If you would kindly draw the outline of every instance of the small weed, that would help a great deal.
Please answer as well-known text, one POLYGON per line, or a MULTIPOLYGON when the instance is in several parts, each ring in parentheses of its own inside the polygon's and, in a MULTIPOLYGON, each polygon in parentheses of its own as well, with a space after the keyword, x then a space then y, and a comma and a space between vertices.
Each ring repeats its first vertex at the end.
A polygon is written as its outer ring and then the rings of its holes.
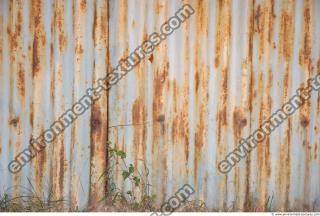
POLYGON ((111 147, 111 143, 108 141, 108 167, 105 173, 100 177, 105 177, 107 181, 108 185, 108 190, 105 197, 101 200, 100 204, 89 208, 89 210, 108 211, 106 210, 123 211, 155 211, 155 206, 154 202, 156 196, 150 194, 150 188, 151 186, 148 181, 149 170, 147 169, 146 165, 143 160, 138 160, 143 162, 144 168, 143 176, 136 167, 132 164, 127 164, 126 160, 127 154, 123 150, 119 150, 111 147), (116 174, 115 171, 120 171, 124 182, 129 181, 130 189, 126 191, 120 189, 120 188, 116 183, 114 179, 116 174))

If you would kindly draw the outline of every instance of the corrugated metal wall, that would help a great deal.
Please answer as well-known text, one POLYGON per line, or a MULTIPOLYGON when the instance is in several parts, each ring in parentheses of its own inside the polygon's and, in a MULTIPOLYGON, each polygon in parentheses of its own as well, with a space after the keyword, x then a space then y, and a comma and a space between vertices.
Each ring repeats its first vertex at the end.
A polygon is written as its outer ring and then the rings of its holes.
MULTIPOLYGON (((177 189, 187 182, 194 187, 196 192, 192 199, 203 199, 210 210, 224 210, 232 206, 237 209, 247 210, 255 208, 266 211, 266 202, 275 210, 320 210, 320 117, 320 97, 316 93, 296 114, 291 117, 231 172, 227 175, 220 174, 216 165, 237 145, 239 138, 246 137, 287 100, 304 81, 320 72, 320 1, 316 0, 256 0, 182 1, 178 0, 60 1, 47 0, 29 1, 11 1, 1 0, 0 7, 0 120, 0 192, 10 189, 17 196, 29 188, 28 177, 40 194, 54 193, 56 197, 69 200, 72 207, 84 207, 102 197, 106 186, 99 178, 106 165, 106 139, 127 152, 129 161, 142 170, 140 159, 145 161, 150 171, 149 179, 154 193, 160 202, 174 194, 177 189), (38 136, 44 130, 91 86, 122 58, 126 56, 173 14, 185 3, 190 3, 195 10, 195 14, 154 51, 153 55, 141 63, 115 86, 69 129, 18 174, 14 175, 7 171, 7 163, 27 145, 31 135, 38 136)), ((121 185, 121 172, 116 178, 121 185)))

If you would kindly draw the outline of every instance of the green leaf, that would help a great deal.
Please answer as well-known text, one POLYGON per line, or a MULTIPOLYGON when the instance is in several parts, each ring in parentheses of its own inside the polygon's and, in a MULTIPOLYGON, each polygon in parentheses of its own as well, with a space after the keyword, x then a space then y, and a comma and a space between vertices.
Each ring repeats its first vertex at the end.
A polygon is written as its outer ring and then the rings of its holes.
POLYGON ((123 159, 126 158, 126 153, 124 151, 120 150, 118 151, 117 152, 117 156, 120 156, 122 160, 123 159))
POLYGON ((134 168, 132 164, 130 164, 129 167, 129 172, 132 173, 134 172, 134 168))
POLYGON ((116 155, 115 154, 115 150, 114 149, 110 149, 109 151, 109 155, 112 156, 116 155))
POLYGON ((139 186, 140 182, 140 178, 139 178, 136 176, 134 176, 133 179, 135 183, 135 186, 139 186))
POLYGON ((124 171, 123 170, 122 175, 125 181, 129 176, 130 174, 128 171, 124 171))

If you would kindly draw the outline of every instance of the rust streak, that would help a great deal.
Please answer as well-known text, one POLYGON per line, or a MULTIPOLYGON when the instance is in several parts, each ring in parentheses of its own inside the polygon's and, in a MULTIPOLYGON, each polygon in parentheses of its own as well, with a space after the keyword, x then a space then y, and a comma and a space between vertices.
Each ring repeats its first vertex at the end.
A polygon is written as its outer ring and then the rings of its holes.
POLYGON ((311 21, 311 17, 310 0, 304 1, 303 18, 304 16, 303 25, 303 33, 302 31, 303 37, 301 43, 301 47, 299 53, 299 62, 306 70, 307 75, 310 76, 310 75, 312 71, 312 59, 311 55, 312 49, 312 37, 311 39, 312 34, 311 31, 312 31, 311 27, 312 25, 311 21))
POLYGON ((30 20, 31 20, 30 24, 31 32, 34 27, 34 34, 32 50, 32 76, 35 77, 38 75, 41 70, 41 67, 40 62, 42 58, 46 41, 46 38, 44 29, 44 25, 41 21, 43 15, 42 8, 42 1, 33 0, 31 4, 31 10, 30 14, 31 16, 30 20))

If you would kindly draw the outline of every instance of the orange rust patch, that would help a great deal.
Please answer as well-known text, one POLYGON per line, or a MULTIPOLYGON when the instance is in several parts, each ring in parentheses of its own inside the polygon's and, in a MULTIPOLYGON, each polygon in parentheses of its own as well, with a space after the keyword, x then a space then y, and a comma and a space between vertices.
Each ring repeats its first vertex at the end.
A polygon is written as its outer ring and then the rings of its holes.
MULTIPOLYGON (((43 175, 45 171, 46 162, 47 156, 46 149, 44 149, 36 155, 35 160, 35 174, 36 184, 36 188, 38 192, 42 191, 42 185, 44 178, 43 180, 43 175)), ((40 140, 42 140, 39 142, 45 142, 44 139, 43 135, 40 140)), ((43 134, 44 130, 42 127, 40 134, 43 134)))
POLYGON ((254 18, 256 26, 256 28, 255 28, 257 32, 261 32, 259 31, 264 27, 260 25, 263 25, 263 21, 261 22, 262 11, 261 10, 261 5, 258 5, 257 9, 255 13, 254 18))
POLYGON ((151 54, 148 59, 152 64, 153 61, 153 54, 151 54))
POLYGON ((195 86, 196 92, 198 92, 200 80, 199 75, 199 73, 196 73, 195 76, 195 86))
POLYGON ((59 35, 59 46, 60 52, 63 52, 67 46, 67 38, 65 34, 61 33, 59 35))
MULTIPOLYGON (((94 133, 96 136, 101 136, 100 132, 102 124, 101 117, 101 113, 100 108, 95 105, 94 105, 91 113, 91 117, 90 121, 91 127, 91 140, 94 133)), ((95 140, 92 140, 91 145, 91 158, 95 157, 94 156, 93 153, 94 153, 93 149, 96 149, 96 145, 100 145, 94 141, 99 140, 100 137, 95 137, 95 140)))
MULTIPOLYGON (((199 154, 203 153, 202 152, 201 150, 204 144, 204 136, 206 131, 205 130, 205 122, 200 120, 197 126, 195 137, 196 152, 199 153, 196 155, 200 156, 199 154)), ((199 118, 199 119, 203 120, 205 117, 205 112, 201 112, 199 118)))
MULTIPOLYGON (((132 120, 133 124, 138 124, 134 126, 134 137, 133 139, 134 145, 136 149, 135 151, 136 159, 143 158, 145 154, 145 150, 146 146, 145 144, 146 138, 147 133, 146 132, 147 128, 145 124, 147 116, 147 113, 145 104, 144 97, 139 96, 135 101, 133 104, 132 111, 132 120)), ((136 165, 136 160, 135 163, 136 165)))
MULTIPOLYGON (((154 157, 158 158, 159 164, 157 165, 152 165, 152 168, 158 171, 161 181, 166 182, 166 178, 165 178, 167 170, 166 161, 166 157, 162 156, 168 151, 165 148, 167 144, 163 142, 166 131, 165 123, 163 122, 157 123, 156 120, 161 113, 165 113, 165 101, 166 91, 165 87, 168 80, 169 63, 165 59, 161 64, 161 65, 156 68, 155 74, 153 80, 153 94, 152 99, 153 97, 152 108, 152 118, 155 123, 152 124, 153 143, 152 148, 152 153, 154 157)), ((158 190, 164 190, 164 186, 160 186, 158 190)), ((158 48, 163 49, 163 45, 158 48)), ((163 197, 165 193, 160 196, 163 197)))
POLYGON ((92 131, 96 131, 101 129, 101 121, 100 116, 101 118, 101 113, 100 109, 94 109, 94 110, 91 115, 91 127, 92 131))
MULTIPOLYGON (((209 72, 206 66, 208 60, 206 58, 202 59, 202 54, 205 50, 205 48, 208 42, 208 19, 207 21, 208 13, 208 1, 199 1, 196 9, 197 13, 196 22, 196 30, 199 34, 196 35, 195 52, 194 56, 195 56, 194 64, 195 64, 194 82, 195 90, 195 117, 196 121, 195 136, 195 148, 194 169, 194 173, 196 176, 199 171, 199 162, 203 156, 203 148, 206 144, 207 130, 207 125, 206 121, 207 117, 207 112, 206 108, 208 101, 208 88, 209 72), (202 48, 203 44, 205 46, 202 48)), ((199 182, 197 178, 194 178, 195 182, 199 182)), ((175 92, 176 90, 176 82, 175 84, 175 92)))
MULTIPOLYGON (((18 7, 17 16, 16 14, 17 19, 15 24, 14 26, 8 25, 7 30, 8 37, 9 43, 9 47, 11 52, 15 51, 18 47, 21 40, 22 26, 22 15, 21 13, 22 7, 21 3, 19 3, 18 7)), ((13 2, 11 2, 10 5, 11 8, 12 6, 13 2)), ((12 16, 14 15, 10 15, 12 16)), ((13 17, 9 17, 11 18, 13 17)))
POLYGON ((98 31, 97 24, 98 20, 97 13, 97 3, 95 0, 94 4, 93 19, 92 35, 92 37, 94 41, 94 44, 96 47, 97 43, 96 39, 98 31))
POLYGON ((29 119, 31 127, 33 127, 33 120, 34 116, 33 109, 33 104, 31 104, 30 117, 30 119, 29 119))
MULTIPOLYGON (((276 17, 274 9, 274 0, 272 0, 270 1, 271 5, 270 8, 271 12, 270 10, 271 16, 269 18, 269 22, 268 37, 268 41, 271 45, 272 43, 272 39, 274 30, 274 21, 276 17)), ((275 45, 276 44, 272 44, 275 46, 273 47, 276 48, 275 45)))
POLYGON ((17 127, 17 125, 18 125, 20 121, 19 117, 16 117, 12 119, 9 121, 9 124, 15 127, 17 127))
POLYGON ((23 68, 22 63, 19 63, 18 74, 18 83, 17 83, 20 96, 23 98, 24 98, 25 94, 25 81, 24 72, 23 68))
MULTIPOLYGON (((145 122, 146 118, 145 113, 146 115, 146 109, 144 104, 144 100, 140 97, 138 97, 135 101, 133 105, 132 112, 132 123, 135 124, 140 124, 144 122, 145 122)), ((164 115, 159 115, 157 121, 164 121, 164 115)))
POLYGON ((156 120, 158 121, 156 122, 164 122, 165 120, 165 115, 161 114, 163 115, 159 115, 156 120))
POLYGON ((227 116, 226 107, 223 107, 219 113, 218 118, 219 125, 224 126, 228 125, 227 124, 227 116))
POLYGON ((63 199, 63 191, 64 185, 63 185, 65 166, 65 162, 64 157, 65 159, 64 147, 63 142, 64 144, 64 138, 63 136, 59 136, 54 142, 55 147, 53 151, 53 165, 50 171, 50 173, 52 180, 53 196, 57 199, 63 199))
POLYGON ((300 123, 303 128, 306 128, 309 124, 310 121, 309 120, 305 115, 301 115, 300 119, 300 123))
POLYGON ((204 1, 198 1, 197 10, 197 14, 196 12, 197 18, 197 23, 202 25, 198 26, 201 27, 198 29, 198 33, 207 35, 208 26, 207 25, 207 18, 208 14, 207 12, 208 8, 206 6, 206 2, 204 1))
POLYGON ((87 7, 87 3, 86 0, 81 0, 80 7, 82 12, 85 12, 87 7))
POLYGON ((225 47, 227 47, 227 43, 229 43, 231 35, 231 10, 230 1, 219 0, 217 5, 216 15, 217 13, 217 24, 216 22, 217 29, 216 33, 215 54, 215 58, 214 63, 215 61, 215 67, 218 68, 220 64, 221 53, 223 52, 225 47))
POLYGON ((75 52, 76 50, 76 54, 82 55, 84 51, 82 45, 81 44, 77 44, 76 48, 75 52))
POLYGON ((34 37, 33 46, 33 51, 32 66, 33 78, 34 76, 35 78, 36 72, 38 72, 40 67, 39 64, 40 60, 39 62, 38 49, 38 44, 37 39, 38 41, 37 37, 34 37))
POLYGON ((285 4, 285 6, 289 5, 293 5, 289 8, 285 8, 283 9, 281 15, 280 32, 279 39, 280 37, 279 46, 279 50, 283 57, 286 61, 289 61, 292 55, 293 48, 294 30, 294 3, 290 3, 292 4, 285 4))
POLYGON ((46 43, 46 38, 44 29, 44 25, 41 21, 43 15, 42 12, 42 1, 33 0, 31 4, 31 9, 30 16, 31 14, 30 21, 30 32, 34 32, 33 47, 32 45, 33 50, 32 57, 32 73, 33 77, 37 76, 41 69, 40 65, 41 57, 45 55, 43 55, 44 49, 44 47, 46 43))
MULTIPOLYGON (((230 1, 217 0, 216 17, 216 31, 215 33, 216 37, 215 46, 214 61, 214 65, 219 71, 219 78, 220 76, 219 85, 219 101, 216 115, 217 121, 217 129, 216 133, 217 137, 217 161, 223 155, 227 153, 226 150, 227 129, 226 127, 228 124, 228 92, 229 88, 228 84, 229 80, 229 58, 225 58, 225 56, 229 56, 230 52, 231 38, 231 22, 232 6, 230 1)), ((221 189, 221 193, 226 193, 226 188, 227 177, 225 180, 222 184, 223 184, 223 189, 221 189)))
POLYGON ((67 46, 67 36, 65 35, 64 28, 64 3, 62 2, 57 2, 55 6, 54 21, 58 28, 58 36, 59 48, 60 52, 63 52, 67 46))
MULTIPOLYGON (((2 68, 2 63, 3 49, 3 41, 2 43, 3 38, 1 37, 3 37, 1 33, 0 36, 0 68, 2 68)), ((0 15, 0 28, 2 32, 3 29, 3 17, 4 16, 0 15)), ((2 73, 1 71, 0 74, 2 73)))
POLYGON ((64 186, 63 182, 64 176, 64 166, 65 168, 64 164, 65 160, 64 162, 64 149, 63 142, 62 140, 62 145, 61 145, 59 154, 60 158, 60 162, 59 166, 60 164, 59 171, 59 184, 60 194, 63 199, 63 190, 64 186))
POLYGON ((236 107, 233 113, 233 128, 235 136, 235 139, 239 139, 240 137, 242 128, 244 128, 247 124, 247 120, 244 115, 243 111, 240 107, 236 107))
POLYGON ((308 1, 304 1, 304 14, 303 33, 302 31, 303 37, 300 50, 299 53, 299 64, 303 66, 307 69, 310 75, 312 68, 311 70, 312 64, 311 55, 312 47, 311 49, 312 44, 311 31, 311 24, 312 26, 311 19, 311 15, 310 2, 308 1))

